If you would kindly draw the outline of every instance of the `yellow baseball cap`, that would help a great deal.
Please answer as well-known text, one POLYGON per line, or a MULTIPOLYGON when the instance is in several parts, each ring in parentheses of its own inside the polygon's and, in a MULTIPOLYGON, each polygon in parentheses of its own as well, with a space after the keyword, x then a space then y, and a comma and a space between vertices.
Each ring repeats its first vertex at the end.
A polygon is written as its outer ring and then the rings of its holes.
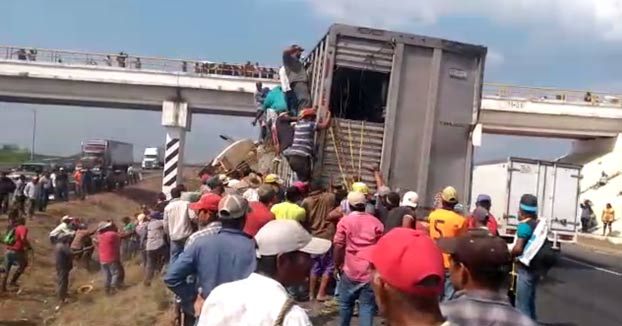
POLYGON ((365 183, 361 182, 356 182, 352 184, 352 191, 354 192, 358 192, 366 195, 369 193, 369 189, 367 185, 365 183))
POLYGON ((450 203, 457 203, 458 199, 457 192, 455 188, 451 186, 448 186, 443 189, 441 193, 441 197, 443 201, 450 203))
POLYGON ((282 180, 281 179, 278 175, 274 174, 269 174, 264 177, 264 183, 270 184, 274 183, 278 184, 282 184, 282 180))

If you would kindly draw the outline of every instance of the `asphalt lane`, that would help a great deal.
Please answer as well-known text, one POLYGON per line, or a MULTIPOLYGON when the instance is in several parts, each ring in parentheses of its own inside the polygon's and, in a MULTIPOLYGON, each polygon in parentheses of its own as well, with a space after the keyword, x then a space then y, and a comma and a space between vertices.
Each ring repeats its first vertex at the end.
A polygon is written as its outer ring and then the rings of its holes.
POLYGON ((622 255, 601 252, 574 245, 567 245, 562 247, 562 257, 560 262, 549 274, 539 287, 537 295, 537 309, 539 322, 544 325, 557 326, 588 326, 592 325, 607 326, 622 326, 622 255))
MULTIPOLYGON (((613 254, 590 249, 576 245, 564 245, 562 249, 562 257, 559 264, 553 268, 539 286, 537 294, 537 308, 539 323, 548 326, 622 326, 622 254, 613 254)), ((314 325, 331 326, 338 325, 337 307, 329 308, 306 303, 302 305, 309 311, 314 325)), ((381 318, 376 318, 374 325, 381 325, 381 318)), ((355 318, 351 325, 359 325, 355 318)))

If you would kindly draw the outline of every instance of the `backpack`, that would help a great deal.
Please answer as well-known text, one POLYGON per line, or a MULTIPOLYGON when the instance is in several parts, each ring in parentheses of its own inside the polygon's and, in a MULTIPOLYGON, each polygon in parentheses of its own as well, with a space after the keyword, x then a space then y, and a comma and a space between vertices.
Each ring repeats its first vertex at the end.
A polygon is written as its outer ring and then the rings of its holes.
POLYGON ((3 243, 10 246, 15 244, 16 240, 15 232, 15 228, 11 228, 6 235, 5 235, 3 239, 3 243))
MULTIPOLYGON (((529 264, 529 268, 541 274, 542 275, 546 275, 551 268, 557 263, 559 259, 560 253, 559 249, 555 249, 553 246, 553 242, 547 238, 538 252, 533 258, 529 264)), ((528 224, 534 231, 539 221, 529 221, 528 224)))

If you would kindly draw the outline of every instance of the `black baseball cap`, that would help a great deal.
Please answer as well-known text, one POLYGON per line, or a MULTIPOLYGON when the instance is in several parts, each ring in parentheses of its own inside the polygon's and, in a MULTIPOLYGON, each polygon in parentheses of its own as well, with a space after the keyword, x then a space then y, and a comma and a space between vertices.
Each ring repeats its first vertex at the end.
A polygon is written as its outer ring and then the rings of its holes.
POLYGON ((511 267, 512 259, 506 242, 501 238, 484 229, 471 229, 459 237, 439 239, 437 243, 443 252, 451 255, 454 260, 463 264, 470 270, 486 272, 507 272, 511 267))

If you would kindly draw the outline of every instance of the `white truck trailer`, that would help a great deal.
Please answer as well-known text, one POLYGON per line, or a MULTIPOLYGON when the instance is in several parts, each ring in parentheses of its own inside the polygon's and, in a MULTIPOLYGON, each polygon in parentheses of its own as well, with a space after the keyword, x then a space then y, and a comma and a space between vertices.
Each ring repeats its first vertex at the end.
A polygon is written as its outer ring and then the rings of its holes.
POLYGON ((511 157, 507 160, 476 165, 473 169, 471 199, 473 207, 478 194, 486 194, 491 196, 492 204, 491 213, 498 219, 501 235, 514 235, 518 224, 517 213, 518 215, 520 197, 524 194, 532 194, 538 197, 538 215, 548 221, 550 230, 549 237, 556 242, 574 242, 580 222, 579 217, 579 198, 580 190, 579 186, 580 176, 582 166, 573 164, 511 157))

